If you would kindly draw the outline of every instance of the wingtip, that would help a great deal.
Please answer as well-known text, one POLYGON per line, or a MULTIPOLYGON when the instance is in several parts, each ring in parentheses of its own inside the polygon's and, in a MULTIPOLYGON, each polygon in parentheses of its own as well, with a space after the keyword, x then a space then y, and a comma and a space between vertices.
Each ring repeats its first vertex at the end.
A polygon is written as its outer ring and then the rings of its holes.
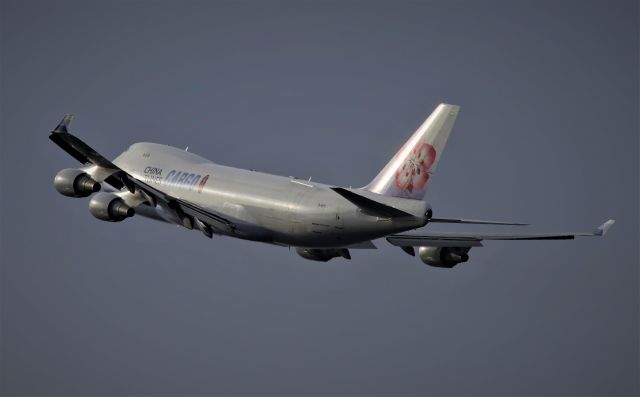
POLYGON ((453 114, 458 113, 460 110, 460 105, 457 105, 443 102, 439 104, 439 108, 446 109, 447 109, 453 114))
POLYGON ((72 114, 66 114, 57 126, 53 131, 50 132, 54 133, 68 133, 68 128, 74 117, 74 115, 72 114))
POLYGON ((594 232, 595 235, 600 236, 604 236, 608 231, 614 224, 615 223, 615 219, 610 219, 608 220, 598 227, 596 229, 594 232))

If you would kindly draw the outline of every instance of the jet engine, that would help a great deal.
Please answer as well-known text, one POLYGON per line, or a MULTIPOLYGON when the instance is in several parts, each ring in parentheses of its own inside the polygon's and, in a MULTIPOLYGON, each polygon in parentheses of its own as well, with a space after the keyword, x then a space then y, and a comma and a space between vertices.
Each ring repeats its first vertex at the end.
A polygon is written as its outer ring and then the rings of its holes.
POLYGON ((434 267, 451 268, 460 263, 468 261, 469 257, 468 255, 469 247, 440 247, 424 246, 419 248, 419 256, 423 263, 434 267))
POLYGON ((309 260, 325 262, 337 257, 342 257, 346 259, 351 259, 348 249, 342 248, 318 249, 304 248, 296 248, 296 252, 302 257, 309 260))
POLYGON ((101 220, 113 222, 118 222, 134 215, 135 214, 135 210, 126 204, 123 199, 117 196, 116 194, 103 192, 104 193, 99 193, 92 197, 89 204, 89 210, 93 216, 101 220))
POLYGON ((86 197, 95 192, 97 192, 101 189, 101 185, 87 174, 81 170, 75 169, 63 169, 55 176, 54 183, 56 190, 63 195, 70 197, 86 197))

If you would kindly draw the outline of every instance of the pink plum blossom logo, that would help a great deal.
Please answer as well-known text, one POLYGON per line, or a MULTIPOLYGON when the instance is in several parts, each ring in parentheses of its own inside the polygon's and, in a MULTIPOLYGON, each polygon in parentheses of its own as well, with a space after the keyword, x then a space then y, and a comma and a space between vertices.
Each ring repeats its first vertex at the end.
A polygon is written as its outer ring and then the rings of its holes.
POLYGON ((402 191, 414 192, 424 188, 430 176, 429 171, 436 158, 436 152, 433 146, 423 142, 422 145, 416 145, 402 166, 395 172, 395 185, 402 191))

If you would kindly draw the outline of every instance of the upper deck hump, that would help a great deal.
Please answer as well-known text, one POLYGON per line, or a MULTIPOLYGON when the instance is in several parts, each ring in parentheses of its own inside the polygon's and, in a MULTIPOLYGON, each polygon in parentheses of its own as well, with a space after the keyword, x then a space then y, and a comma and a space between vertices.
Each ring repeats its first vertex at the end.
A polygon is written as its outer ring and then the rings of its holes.
POLYGON ((229 188, 237 185, 259 187, 269 190, 280 190, 292 186, 321 189, 328 186, 317 182, 304 181, 294 177, 288 177, 252 170, 221 165, 210 160, 185 150, 167 145, 147 142, 139 142, 132 145, 113 162, 133 174, 149 166, 167 168, 168 172, 172 167, 181 172, 190 171, 205 174, 211 173, 211 177, 229 188), (189 169, 189 166, 196 166, 196 168, 189 169))
POLYGON ((129 153, 134 154, 139 152, 142 155, 146 154, 150 156, 154 154, 170 156, 196 163, 215 163, 210 160, 184 149, 177 148, 169 145, 147 142, 139 142, 130 145, 126 152, 129 153))

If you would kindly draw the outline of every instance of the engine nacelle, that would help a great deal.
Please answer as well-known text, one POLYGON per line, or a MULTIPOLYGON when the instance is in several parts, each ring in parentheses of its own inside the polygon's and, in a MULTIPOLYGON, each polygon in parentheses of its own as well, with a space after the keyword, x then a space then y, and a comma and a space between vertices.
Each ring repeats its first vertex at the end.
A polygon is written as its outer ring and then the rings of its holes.
POLYGON ((101 185, 87 174, 81 170, 75 169, 63 169, 55 176, 54 183, 56 190, 63 195, 70 197, 86 197, 95 192, 97 192, 101 189, 101 185))
POLYGON ((446 268, 451 268, 460 263, 468 261, 469 257, 468 255, 469 247, 438 247, 424 246, 419 248, 419 256, 422 262, 430 266, 446 268))
POLYGON ((311 260, 325 262, 337 257, 342 257, 346 259, 351 259, 348 249, 341 248, 331 249, 323 249, 301 248, 296 248, 296 252, 302 257, 306 259, 311 260))
POLYGON ((101 220, 113 222, 118 222, 134 215, 135 214, 135 210, 127 205, 120 197, 113 193, 108 193, 99 193, 92 197, 89 204, 89 210, 93 216, 101 220))

